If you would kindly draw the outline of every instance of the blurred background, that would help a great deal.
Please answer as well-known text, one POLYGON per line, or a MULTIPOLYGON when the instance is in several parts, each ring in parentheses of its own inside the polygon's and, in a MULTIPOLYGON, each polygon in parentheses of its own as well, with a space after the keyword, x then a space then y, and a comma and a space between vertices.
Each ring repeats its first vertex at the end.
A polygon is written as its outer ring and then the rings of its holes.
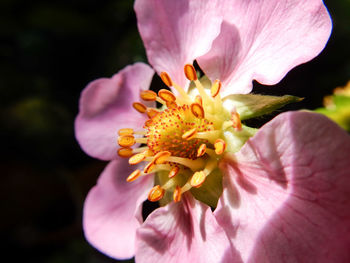
MULTIPOLYGON (((74 137, 73 123, 78 111, 78 102, 80 93, 87 83, 99 77, 109 77, 127 65, 139 61, 147 62, 142 42, 137 30, 132 0, 53 0, 49 1, 1 0, 0 5, 1 20, 0 27, 0 70, 1 172, 0 194, 1 214, 0 222, 2 259, 8 258, 8 262, 45 262, 52 263, 89 262, 93 263, 116 262, 100 253, 89 245, 84 239, 81 224, 83 201, 88 191, 95 183, 106 163, 90 158, 81 150, 74 137)), ((288 94, 305 97, 304 102, 284 108, 285 110, 305 108, 312 109, 322 106, 323 97, 330 94, 335 87, 344 86, 350 78, 350 0, 326 0, 325 2, 331 14, 334 25, 333 32, 329 42, 322 54, 310 62, 293 69, 276 88, 254 84, 254 92, 268 94, 288 94)))

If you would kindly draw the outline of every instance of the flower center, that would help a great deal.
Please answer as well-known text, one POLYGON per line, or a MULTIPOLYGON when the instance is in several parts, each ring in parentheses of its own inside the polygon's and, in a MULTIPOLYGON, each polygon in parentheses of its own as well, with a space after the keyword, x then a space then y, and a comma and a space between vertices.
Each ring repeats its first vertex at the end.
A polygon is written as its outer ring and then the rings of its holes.
POLYGON ((196 72, 193 66, 188 64, 184 69, 186 77, 195 84, 197 95, 190 95, 175 83, 166 72, 161 73, 161 78, 166 85, 175 89, 179 95, 175 96, 172 92, 163 89, 156 93, 150 90, 141 92, 140 96, 143 101, 157 101, 163 105, 160 109, 149 107, 139 102, 134 102, 133 107, 139 112, 148 116, 142 130, 137 131, 127 128, 119 130, 118 144, 122 147, 118 150, 119 156, 129 158, 129 165, 135 165, 144 161, 148 162, 142 170, 137 169, 128 176, 127 181, 132 182, 141 176, 145 176, 151 173, 158 173, 158 183, 150 191, 148 197, 149 201, 160 201, 166 193, 170 194, 175 202, 180 201, 183 193, 202 186, 206 179, 216 168, 226 148, 226 143, 224 133, 227 128, 232 127, 237 131, 243 129, 237 112, 230 113, 224 108, 219 94, 221 86, 220 81, 216 81, 211 85, 210 96, 205 90, 202 84, 197 78, 196 72), (137 148, 130 148, 136 143, 142 144, 137 148))

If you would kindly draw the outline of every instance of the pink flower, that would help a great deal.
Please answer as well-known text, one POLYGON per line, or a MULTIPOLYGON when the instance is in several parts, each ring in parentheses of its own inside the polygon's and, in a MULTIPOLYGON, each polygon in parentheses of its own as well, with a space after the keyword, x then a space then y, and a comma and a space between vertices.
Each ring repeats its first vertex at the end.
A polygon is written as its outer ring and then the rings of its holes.
POLYGON ((350 188, 349 173, 350 142, 348 135, 324 117, 305 112, 282 114, 263 127, 250 139, 255 132, 240 123, 239 112, 223 106, 226 101, 220 95, 251 92, 253 79, 265 84, 276 84, 291 68, 312 59, 323 49, 331 30, 331 20, 321 0, 300 1, 292 0, 249 1, 215 0, 206 1, 192 0, 136 0, 135 7, 139 28, 151 64, 164 81, 177 95, 163 91, 157 94, 148 91, 154 70, 141 62, 127 67, 109 79, 98 79, 89 84, 80 97, 80 111, 75 123, 76 136, 82 148, 91 156, 104 160, 111 160, 101 175, 96 186, 90 191, 85 203, 83 224, 86 237, 91 244, 107 255, 120 259, 130 258, 135 255, 138 262, 152 262, 162 260, 173 262, 295 262, 324 261, 345 262, 348 257, 349 238, 345 233, 350 231, 348 208, 350 188), (212 82, 212 97, 206 94, 207 83, 198 81, 191 65, 185 66, 186 80, 182 68, 195 59, 212 82), (147 195, 150 200, 169 203, 154 211, 143 223, 140 209, 147 195), (189 80, 193 80, 197 88, 186 93, 189 80), (155 100, 165 105, 161 111, 154 108, 155 100), (145 104, 133 103, 139 99, 140 92, 145 104), (214 206, 219 202, 214 214, 207 204, 214 206), (147 145, 131 149, 135 143, 147 145), (129 162, 119 156, 131 156, 129 162), (117 152, 117 141, 122 148, 117 152), (143 160, 148 162, 146 166, 141 165, 143 160))

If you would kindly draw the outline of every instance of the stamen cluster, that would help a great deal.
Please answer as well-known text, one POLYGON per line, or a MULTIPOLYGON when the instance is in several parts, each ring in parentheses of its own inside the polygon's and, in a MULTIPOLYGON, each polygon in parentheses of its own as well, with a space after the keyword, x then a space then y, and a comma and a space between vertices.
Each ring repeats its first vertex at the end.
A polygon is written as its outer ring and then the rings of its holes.
POLYGON ((118 144, 122 147, 118 150, 119 156, 129 158, 129 165, 135 165, 144 161, 148 162, 142 171, 138 169, 131 173, 127 179, 128 182, 135 181, 138 177, 157 172, 168 171, 168 179, 163 185, 156 185, 150 190, 148 198, 151 201, 157 201, 163 198, 166 191, 172 192, 174 202, 181 201, 181 195, 193 187, 199 188, 204 182, 207 176, 216 168, 219 161, 226 148, 223 132, 227 127, 232 126, 237 130, 241 130, 241 122, 237 112, 229 113, 223 108, 221 99, 219 94, 221 86, 220 80, 215 81, 211 88, 211 95, 207 94, 201 83, 197 78, 196 72, 193 66, 189 64, 184 67, 186 77, 194 82, 199 94, 192 99, 180 86, 173 82, 168 73, 162 72, 161 77, 164 83, 169 87, 175 88, 180 95, 176 96, 168 90, 163 89, 156 93, 150 90, 141 92, 140 96, 143 101, 156 101, 164 105, 161 109, 149 107, 139 102, 134 102, 133 107, 139 112, 148 116, 142 129, 137 131, 127 128, 119 130, 118 144), (142 144, 137 148, 130 148, 136 143, 142 144))

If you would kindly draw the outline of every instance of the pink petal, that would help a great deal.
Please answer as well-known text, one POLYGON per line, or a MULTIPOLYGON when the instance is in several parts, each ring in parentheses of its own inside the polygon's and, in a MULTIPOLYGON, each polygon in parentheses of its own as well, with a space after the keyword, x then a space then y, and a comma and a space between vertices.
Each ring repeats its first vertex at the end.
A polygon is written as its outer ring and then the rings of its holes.
POLYGON ((238 258, 232 256, 229 242, 223 230, 217 223, 209 207, 195 200, 190 196, 184 196, 181 203, 171 203, 170 205, 158 209, 151 214, 137 231, 136 252, 136 261, 144 263, 152 262, 165 262, 169 263, 186 262, 198 263, 227 262, 237 262, 238 258))
POLYGON ((148 65, 141 63, 137 63, 127 67, 119 72, 110 79, 106 78, 98 79, 92 82, 83 90, 80 100, 80 110, 75 122, 75 131, 77 140, 84 151, 91 156, 104 160, 111 160, 117 157, 117 144, 118 130, 121 128, 142 128, 146 117, 132 109, 132 103, 139 100, 139 96, 140 90, 145 90, 149 88, 154 72, 148 65))
POLYGON ((294 67, 310 60, 319 54, 325 46, 331 32, 332 26, 328 12, 321 0, 310 0, 306 1, 294 0, 274 0, 266 1, 262 0, 252 1, 239 0, 235 1, 227 0, 221 2, 226 22, 223 23, 220 35, 214 42, 211 50, 205 55, 197 60, 200 66, 211 79, 219 79, 223 82, 224 96, 233 93, 249 93, 252 88, 252 80, 254 79, 264 84, 270 85, 278 83, 286 74, 290 70, 294 67))
POLYGON ((205 1, 191 0, 165 0, 161 1, 153 0, 136 0, 135 5, 135 9, 138 21, 138 27, 147 51, 148 60, 158 73, 165 71, 169 73, 172 79, 180 85, 184 87, 186 81, 183 70, 185 64, 192 63, 194 59, 206 53, 210 49, 212 42, 218 35, 220 31, 220 25, 222 21, 222 15, 220 11, 217 7, 220 1, 216 0, 205 1))
POLYGON ((147 197, 148 191, 152 188, 153 182, 153 176, 146 176, 130 183, 126 182, 126 178, 133 170, 125 159, 118 158, 117 160, 110 162, 101 175, 96 186, 91 189, 85 201, 83 217, 83 226, 85 235, 88 241, 95 247, 102 252, 114 258, 122 259, 134 257, 135 249, 135 238, 136 230, 140 225, 142 220, 141 213, 141 204, 147 197))
POLYGON ((350 141, 349 135, 325 117, 317 114, 302 112, 295 112, 282 114, 261 128, 257 134, 232 158, 221 164, 221 168, 227 173, 224 177, 224 191, 215 214, 218 220, 230 237, 236 249, 240 252, 244 262, 349 262, 350 254, 350 141))

